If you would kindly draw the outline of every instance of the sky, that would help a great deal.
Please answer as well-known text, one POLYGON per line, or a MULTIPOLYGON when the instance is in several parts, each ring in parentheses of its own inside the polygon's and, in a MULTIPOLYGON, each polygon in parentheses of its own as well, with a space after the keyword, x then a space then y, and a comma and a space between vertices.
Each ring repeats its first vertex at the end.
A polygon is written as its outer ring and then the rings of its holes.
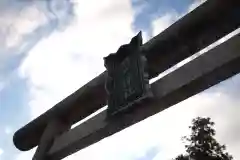
MULTIPOLYGON (((116 52, 119 46, 128 42, 138 32, 142 29, 144 42, 156 35, 200 4, 200 1, 188 0, 123 0, 119 1, 111 0, 71 0, 33 0, 29 1, 9 0, 0 0, 0 7, 0 134, 0 160, 26 160, 31 159, 35 149, 27 152, 21 152, 14 147, 12 140, 14 132, 27 123, 40 115, 93 78, 105 70, 103 62, 103 57, 111 53, 116 52)), ((192 119, 198 116, 209 117, 216 123, 215 128, 217 133, 216 137, 219 142, 227 145, 227 149, 235 159, 240 159, 240 123, 240 119, 238 115, 240 111, 240 75, 237 75, 211 88, 143 121, 74 154, 64 159, 73 160, 79 159, 84 160, 94 159, 107 160, 168 160, 184 152, 184 146, 181 141, 181 137, 189 134, 188 128, 192 119)))

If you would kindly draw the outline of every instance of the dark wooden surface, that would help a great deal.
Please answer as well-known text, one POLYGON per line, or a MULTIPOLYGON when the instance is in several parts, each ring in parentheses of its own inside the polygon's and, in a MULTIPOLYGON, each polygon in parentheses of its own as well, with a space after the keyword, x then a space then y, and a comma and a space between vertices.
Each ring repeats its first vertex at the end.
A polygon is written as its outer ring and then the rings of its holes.
POLYGON ((167 108, 192 96, 240 72, 240 33, 233 38, 193 60, 162 78, 152 84, 152 91, 155 97, 143 103, 138 105, 136 109, 129 111, 110 120, 106 120, 107 115, 106 110, 100 113, 82 124, 81 124, 68 132, 55 139, 54 143, 48 155, 50 156, 52 160, 57 160, 65 157, 72 153, 73 153, 119 131, 134 124, 167 108))
MULTIPOLYGON (((146 55, 148 62, 150 77, 152 78, 156 76, 160 73, 184 59, 212 43, 221 37, 236 29, 240 26, 240 9, 239 0, 209 0, 201 6, 184 17, 160 34, 155 37, 145 44, 143 45, 142 49, 146 55)), ((41 136, 47 124, 51 119, 58 118, 62 119, 67 124, 71 125, 81 120, 102 107, 106 105, 106 94, 104 89, 104 85, 106 73, 104 71, 103 73, 57 104, 52 108, 19 130, 14 135, 13 140, 16 147, 21 150, 24 151, 28 150, 38 145, 41 136)))

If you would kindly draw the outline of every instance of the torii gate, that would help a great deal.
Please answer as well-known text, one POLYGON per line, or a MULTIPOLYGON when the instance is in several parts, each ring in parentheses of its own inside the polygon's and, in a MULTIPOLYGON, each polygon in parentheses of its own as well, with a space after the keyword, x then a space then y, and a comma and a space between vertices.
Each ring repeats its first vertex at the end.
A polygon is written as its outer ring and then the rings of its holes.
MULTIPOLYGON (((194 59, 151 84, 151 98, 136 104, 134 102, 132 109, 122 114, 117 114, 109 118, 106 110, 98 114, 72 129, 71 126, 77 122, 85 118, 99 109, 107 105, 107 94, 105 88, 105 83, 108 73, 106 71, 99 75, 72 94, 57 104, 52 108, 17 131, 14 135, 13 140, 16 147, 22 151, 27 151, 38 145, 37 151, 34 156, 33 160, 56 160, 61 159, 98 141, 136 123, 192 96, 240 72, 240 34, 236 34, 232 38, 194 59)), ((147 60, 149 79, 153 78, 164 71, 192 55, 233 31, 239 28, 240 24, 240 0, 209 0, 179 20, 164 31, 140 47, 140 49, 147 60)))

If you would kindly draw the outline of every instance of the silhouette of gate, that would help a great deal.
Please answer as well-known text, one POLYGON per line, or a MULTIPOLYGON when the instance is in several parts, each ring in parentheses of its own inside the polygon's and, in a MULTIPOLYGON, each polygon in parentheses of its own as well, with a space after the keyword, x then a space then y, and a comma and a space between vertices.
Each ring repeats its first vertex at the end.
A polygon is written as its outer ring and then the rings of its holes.
MULTIPOLYGON (((38 160, 57 159, 61 159, 98 141, 136 123, 192 96, 240 72, 240 34, 238 33, 231 37, 231 38, 208 51, 171 72, 151 84, 151 91, 153 96, 148 100, 137 104, 133 109, 125 113, 114 116, 110 119, 107 119, 107 111, 105 110, 92 117, 75 128, 71 129, 72 125, 85 118, 99 109, 107 105, 107 94, 105 88, 105 83, 107 75, 107 70, 99 75, 72 94, 57 104, 52 108, 29 123, 15 133, 13 139, 15 146, 22 151, 26 151, 36 146, 38 146, 33 159, 38 160)), ((153 78, 183 60, 189 57, 230 33, 238 29, 240 25, 240 0, 209 0, 204 3, 140 47, 147 60, 149 79, 153 78)))

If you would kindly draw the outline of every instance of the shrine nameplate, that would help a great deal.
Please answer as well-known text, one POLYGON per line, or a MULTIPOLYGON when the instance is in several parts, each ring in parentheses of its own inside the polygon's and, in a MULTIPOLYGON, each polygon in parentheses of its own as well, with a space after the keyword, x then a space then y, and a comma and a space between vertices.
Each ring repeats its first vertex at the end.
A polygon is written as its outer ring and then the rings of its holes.
POLYGON ((142 45, 142 41, 141 32, 131 40, 130 44, 123 45, 119 49, 116 54, 110 54, 109 56, 104 58, 105 62, 105 65, 107 69, 108 75, 106 82, 106 88, 108 95, 108 114, 113 115, 127 109, 137 102, 138 102, 146 98, 150 95, 150 91, 147 70, 146 66, 147 64, 145 56, 141 53, 140 46, 142 45))

